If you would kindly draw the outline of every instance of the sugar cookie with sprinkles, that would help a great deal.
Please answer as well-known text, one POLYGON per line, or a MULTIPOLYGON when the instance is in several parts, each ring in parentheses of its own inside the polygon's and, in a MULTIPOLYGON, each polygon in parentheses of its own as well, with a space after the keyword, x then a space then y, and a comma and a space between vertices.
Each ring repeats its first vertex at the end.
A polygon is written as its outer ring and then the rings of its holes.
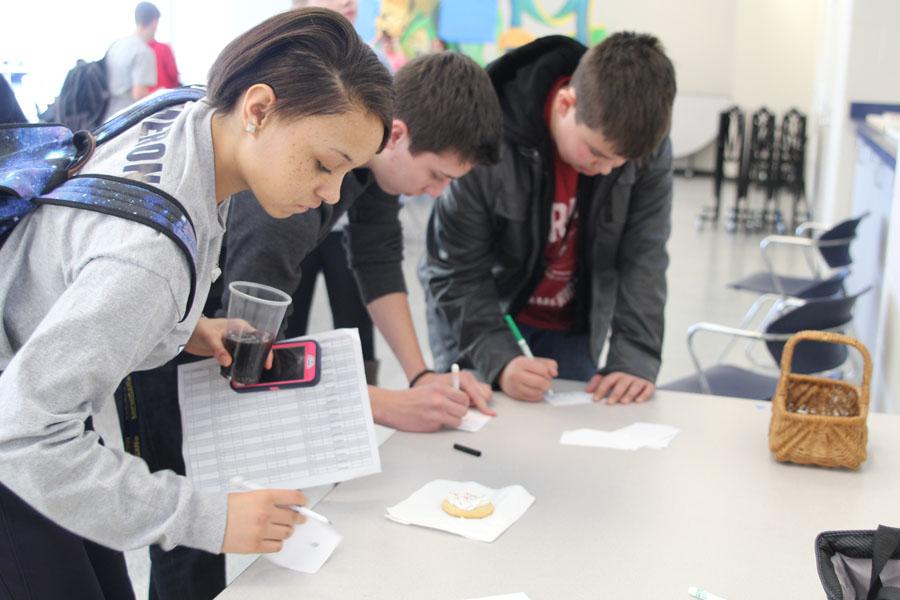
POLYGON ((447 513, 456 517, 472 519, 478 519, 486 517, 490 515, 494 512, 494 506, 488 497, 468 492, 450 492, 445 500, 442 501, 441 508, 447 513))

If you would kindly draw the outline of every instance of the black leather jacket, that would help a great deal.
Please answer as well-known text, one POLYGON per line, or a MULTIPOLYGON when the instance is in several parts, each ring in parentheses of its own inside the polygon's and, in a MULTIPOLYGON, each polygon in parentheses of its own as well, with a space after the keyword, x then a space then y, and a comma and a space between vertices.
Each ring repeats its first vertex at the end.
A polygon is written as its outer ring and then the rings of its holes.
MULTIPOLYGON (((500 164, 476 168, 452 185, 436 203, 428 225, 426 251, 418 271, 426 293, 430 341, 437 369, 445 369, 460 359, 474 365, 487 382, 495 382, 506 364, 521 353, 503 321, 503 313, 515 314, 525 303, 544 272, 544 251, 554 190, 551 141, 542 111, 551 87, 561 77, 572 73, 586 48, 572 39, 553 35, 513 51, 487 67, 504 110, 504 139, 500 164)), ((623 371, 655 382, 659 368, 664 326, 668 257, 665 246, 671 229, 672 169, 671 144, 667 138, 642 165, 630 161, 607 176, 579 177, 577 201, 581 217, 578 283, 579 329, 589 333, 592 357, 598 362, 607 335, 611 332, 609 356, 601 372, 623 371)))

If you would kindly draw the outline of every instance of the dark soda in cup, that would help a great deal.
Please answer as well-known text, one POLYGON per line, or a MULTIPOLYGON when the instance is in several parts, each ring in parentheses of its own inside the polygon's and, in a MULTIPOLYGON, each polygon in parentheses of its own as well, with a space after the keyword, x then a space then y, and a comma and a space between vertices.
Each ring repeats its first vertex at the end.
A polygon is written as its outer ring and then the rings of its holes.
POLYGON ((257 383, 261 374, 275 337, 271 333, 259 331, 241 331, 239 332, 230 332, 225 336, 224 345, 231 356, 233 361, 229 370, 232 381, 237 384, 250 384, 257 383))

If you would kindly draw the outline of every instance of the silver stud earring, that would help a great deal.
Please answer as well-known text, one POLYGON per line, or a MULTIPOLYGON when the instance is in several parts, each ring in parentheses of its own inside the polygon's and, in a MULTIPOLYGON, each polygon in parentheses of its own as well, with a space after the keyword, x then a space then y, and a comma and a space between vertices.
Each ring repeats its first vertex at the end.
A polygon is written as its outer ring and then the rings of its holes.
POLYGON ((257 128, 257 124, 250 122, 248 122, 245 128, 247 132, 252 134, 256 132, 257 128))

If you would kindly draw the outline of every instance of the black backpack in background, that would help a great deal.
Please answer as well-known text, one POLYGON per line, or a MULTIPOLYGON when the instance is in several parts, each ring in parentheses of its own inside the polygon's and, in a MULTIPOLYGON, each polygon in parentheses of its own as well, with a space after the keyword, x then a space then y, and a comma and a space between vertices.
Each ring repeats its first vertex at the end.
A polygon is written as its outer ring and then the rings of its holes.
POLYGON ((100 125, 109 105, 110 95, 104 57, 97 61, 89 62, 78 60, 75 67, 68 72, 58 98, 39 117, 42 122, 51 123, 60 123, 73 131, 90 130, 100 125))

